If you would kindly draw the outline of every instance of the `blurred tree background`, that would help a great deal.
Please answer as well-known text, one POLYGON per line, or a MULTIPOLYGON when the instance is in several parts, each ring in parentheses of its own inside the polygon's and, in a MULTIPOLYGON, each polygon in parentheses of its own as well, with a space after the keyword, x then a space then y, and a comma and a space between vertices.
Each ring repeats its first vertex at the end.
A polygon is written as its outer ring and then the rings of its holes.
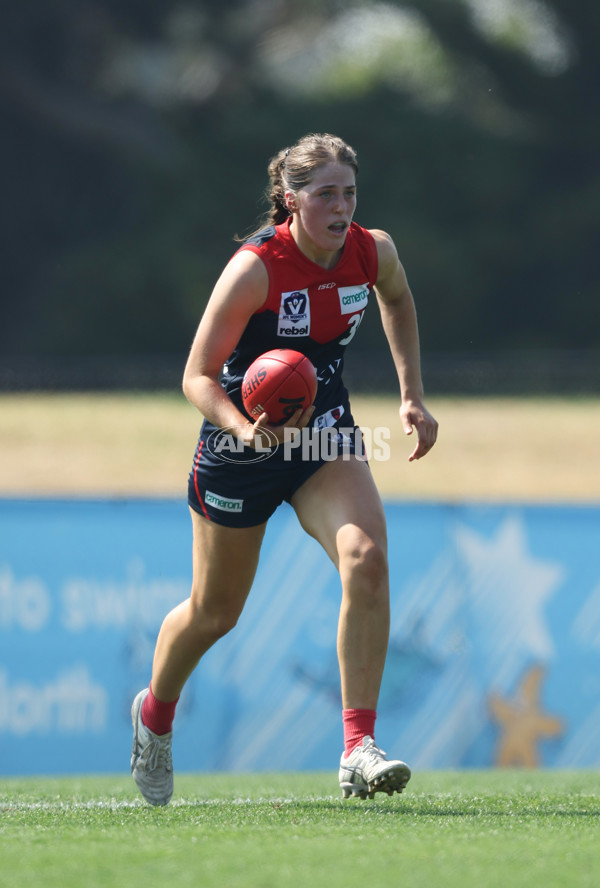
MULTIPOLYGON (((0 36, 0 106, 2 110, 3 232, 3 303, 0 345, 3 384, 111 385, 178 378, 201 312, 218 273, 236 247, 232 237, 250 229, 263 212, 267 159, 308 131, 331 131, 357 148, 361 165, 357 222, 389 230, 397 244, 418 304, 423 352, 432 389, 494 387, 485 367, 494 363, 497 389, 596 387, 600 378, 600 276, 598 254, 600 223, 600 6, 593 0, 408 0, 198 0, 174 3, 145 0, 28 0, 5 11, 0 36)), ((381 332, 374 308, 356 340, 354 362, 374 385, 381 385, 381 332)))

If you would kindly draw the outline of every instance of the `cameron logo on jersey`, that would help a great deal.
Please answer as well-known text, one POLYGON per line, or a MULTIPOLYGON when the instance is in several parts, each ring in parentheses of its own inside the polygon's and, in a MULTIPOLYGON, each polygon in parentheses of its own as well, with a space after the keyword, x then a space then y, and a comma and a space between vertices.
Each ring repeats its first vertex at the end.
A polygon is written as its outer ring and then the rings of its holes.
POLYGON ((344 314, 353 313, 365 309, 368 303, 369 289, 368 284, 345 287, 338 287, 341 313, 344 314))
POLYGON ((307 289, 282 293, 278 320, 277 335, 287 337, 309 336, 310 332, 310 303, 307 289))

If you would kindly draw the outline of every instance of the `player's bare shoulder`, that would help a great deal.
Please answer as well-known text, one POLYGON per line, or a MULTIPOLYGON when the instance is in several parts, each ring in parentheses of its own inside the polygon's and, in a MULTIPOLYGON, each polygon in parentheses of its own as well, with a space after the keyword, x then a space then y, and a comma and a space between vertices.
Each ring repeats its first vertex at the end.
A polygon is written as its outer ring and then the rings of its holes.
POLYGON ((377 249, 390 250, 397 252, 393 240, 390 234, 380 229, 369 229, 369 232, 376 242, 377 249))
POLYGON ((263 261, 254 251, 242 249, 235 253, 225 267, 213 291, 210 301, 221 303, 235 303, 241 310, 242 306, 249 314, 262 309, 268 295, 269 279, 267 269, 263 261))
POLYGON ((385 231, 378 229, 371 229, 370 232, 375 241, 378 259, 378 265, 377 288, 381 291, 382 287, 385 288, 386 284, 393 280, 397 281, 399 276, 404 278, 404 272, 398 254, 396 246, 391 236, 385 231))

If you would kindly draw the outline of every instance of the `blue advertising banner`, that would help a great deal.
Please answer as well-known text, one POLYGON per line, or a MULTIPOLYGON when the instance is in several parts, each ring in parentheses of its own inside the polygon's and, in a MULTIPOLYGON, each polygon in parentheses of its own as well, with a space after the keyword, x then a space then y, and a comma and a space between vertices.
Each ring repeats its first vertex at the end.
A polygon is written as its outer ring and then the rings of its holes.
MULTIPOLYGON (((387 503, 392 591, 391 638, 377 721, 377 743, 419 769, 494 766, 594 767, 600 765, 600 621, 600 507, 387 503)), ((148 684, 156 635, 165 613, 189 595, 191 576, 191 524, 185 502, 173 500, 0 500, 0 773, 33 774, 121 772, 128 769, 131 741, 130 704, 137 691, 148 684)), ((336 769, 343 743, 335 639, 340 594, 338 574, 318 545, 301 530, 292 509, 283 505, 270 522, 254 587, 239 625, 206 655, 182 695, 175 724, 174 759, 178 771, 336 769)))

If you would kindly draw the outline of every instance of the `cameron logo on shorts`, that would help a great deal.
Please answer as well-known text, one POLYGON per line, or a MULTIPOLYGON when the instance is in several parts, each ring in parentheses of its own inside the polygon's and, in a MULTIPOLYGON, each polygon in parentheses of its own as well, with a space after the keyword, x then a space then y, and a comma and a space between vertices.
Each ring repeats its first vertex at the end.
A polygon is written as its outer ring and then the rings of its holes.
POLYGON ((340 302, 341 314, 353 313, 365 309, 368 303, 369 289, 368 284, 345 287, 338 287, 340 302))
POLYGON ((310 332, 310 303, 307 289, 282 293, 278 321, 277 336, 290 337, 308 336, 310 332))
POLYGON ((227 512, 241 512, 243 508, 243 499, 228 499, 207 490, 205 494, 205 503, 217 509, 227 512))

